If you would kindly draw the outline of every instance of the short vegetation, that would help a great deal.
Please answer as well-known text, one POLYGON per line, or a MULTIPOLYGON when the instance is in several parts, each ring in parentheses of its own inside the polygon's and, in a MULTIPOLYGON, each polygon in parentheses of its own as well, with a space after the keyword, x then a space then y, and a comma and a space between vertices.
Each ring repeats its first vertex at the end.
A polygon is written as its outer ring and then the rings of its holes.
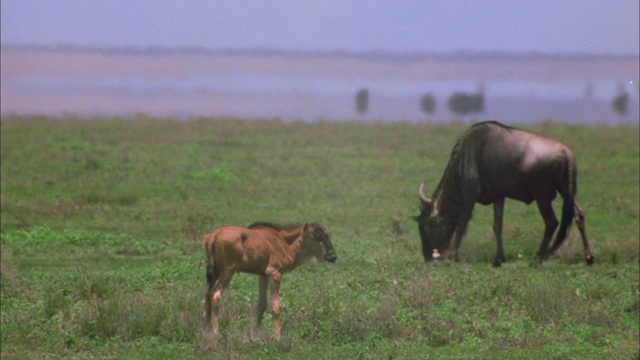
POLYGON ((3 359, 63 358, 270 359, 637 359, 639 355, 639 166, 638 127, 588 126, 546 122, 524 128, 558 139, 576 151, 579 167, 579 197, 596 257, 596 265, 586 266, 576 226, 559 252, 537 269, 529 266, 540 243, 543 224, 535 206, 506 201, 504 230, 506 263, 498 270, 491 265, 497 247, 491 228, 492 208, 477 206, 460 251, 460 262, 423 262, 417 226, 410 218, 418 213, 417 188, 423 180, 431 192, 442 175, 453 143, 468 125, 457 123, 448 124, 284 123, 276 120, 192 119, 188 121, 138 118, 94 119, 27 117, 2 118, 1 129, 1 355, 3 359), (335 264, 310 264, 285 276, 281 285, 283 339, 275 341, 271 319, 267 316, 262 334, 254 331, 257 278, 251 275, 236 275, 221 303, 221 337, 212 337, 204 321, 203 296, 207 288, 201 237, 215 228, 228 224, 247 225, 256 221, 291 222, 316 221, 328 227, 339 258, 335 264))

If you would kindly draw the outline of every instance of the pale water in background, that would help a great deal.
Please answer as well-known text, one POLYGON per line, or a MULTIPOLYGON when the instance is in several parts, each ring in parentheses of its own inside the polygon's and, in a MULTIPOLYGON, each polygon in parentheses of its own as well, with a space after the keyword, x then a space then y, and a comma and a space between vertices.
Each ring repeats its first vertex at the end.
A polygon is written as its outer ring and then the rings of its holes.
POLYGON ((458 78, 416 70, 409 72, 407 63, 376 63, 373 71, 355 71, 345 74, 341 67, 346 68, 345 61, 325 59, 325 63, 335 62, 324 69, 322 60, 302 58, 278 68, 267 64, 282 60, 266 57, 254 62, 220 65, 223 61, 216 58, 206 58, 181 62, 179 54, 171 54, 174 63, 158 65, 162 59, 147 56, 147 67, 137 59, 129 66, 122 58, 96 60, 96 54, 84 57, 76 52, 66 56, 63 52, 56 52, 49 61, 29 53, 11 58, 3 48, 1 115, 26 114, 97 116, 127 116, 144 114, 150 116, 182 118, 220 116, 247 118, 277 118, 287 121, 342 121, 347 120, 407 122, 494 119, 509 123, 527 123, 551 120, 573 123, 638 123, 638 76, 633 68, 626 74, 594 73, 555 78, 551 76, 495 76, 496 70, 491 73, 466 74, 458 78), (450 112, 447 106, 447 98, 456 91, 472 93, 482 89, 485 99, 485 107, 482 113, 461 116, 450 112), (622 116, 613 111, 611 101, 621 90, 629 94, 628 114, 622 116), (357 113, 355 105, 355 93, 362 88, 368 89, 370 94, 369 107, 365 114, 357 113), (436 100, 436 111, 430 115, 420 109, 420 97, 430 92, 436 100))

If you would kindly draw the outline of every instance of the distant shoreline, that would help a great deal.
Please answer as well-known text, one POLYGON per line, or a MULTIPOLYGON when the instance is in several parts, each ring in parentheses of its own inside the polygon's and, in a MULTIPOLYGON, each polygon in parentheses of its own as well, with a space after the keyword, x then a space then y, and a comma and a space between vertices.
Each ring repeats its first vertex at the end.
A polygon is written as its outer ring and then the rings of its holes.
POLYGON ((221 48, 217 49, 200 47, 145 47, 87 46, 64 44, 54 46, 46 45, 1 44, 2 51, 9 50, 29 50, 63 52, 76 52, 114 54, 145 55, 179 54, 212 55, 239 55, 305 57, 325 57, 352 58, 373 61, 395 61, 406 62, 421 61, 430 59, 451 60, 480 60, 484 59, 521 60, 589 60, 593 59, 608 60, 640 60, 640 54, 622 54, 568 53, 522 52, 485 51, 479 52, 461 50, 449 52, 413 52, 401 53, 382 50, 368 51, 324 50, 311 51, 309 50, 297 51, 282 49, 260 48, 221 48))
POLYGON ((538 54, 461 53, 443 54, 405 55, 337 52, 333 53, 287 52, 260 50, 149 49, 66 47, 16 46, 3 46, 1 54, 2 76, 72 76, 82 78, 91 78, 99 76, 158 77, 220 76, 241 73, 347 78, 389 79, 411 81, 463 79, 477 81, 508 80, 519 79, 551 82, 578 79, 596 80, 603 78, 639 82, 639 56, 548 55, 538 54))

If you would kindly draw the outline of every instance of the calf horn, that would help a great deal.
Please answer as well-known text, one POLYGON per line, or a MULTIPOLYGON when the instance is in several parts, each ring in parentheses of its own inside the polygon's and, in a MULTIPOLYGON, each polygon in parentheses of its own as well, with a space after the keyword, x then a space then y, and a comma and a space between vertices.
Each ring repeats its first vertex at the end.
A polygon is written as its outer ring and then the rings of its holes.
POLYGON ((425 203, 430 203, 433 201, 425 196, 423 191, 424 183, 421 183, 420 188, 419 186, 418 194, 421 201, 425 203))

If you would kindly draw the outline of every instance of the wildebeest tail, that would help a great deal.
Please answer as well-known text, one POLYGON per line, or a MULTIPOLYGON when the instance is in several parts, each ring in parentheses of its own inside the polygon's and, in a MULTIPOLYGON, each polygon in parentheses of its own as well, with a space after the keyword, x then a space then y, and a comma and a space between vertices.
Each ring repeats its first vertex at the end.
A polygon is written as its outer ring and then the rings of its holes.
POLYGON ((552 255, 562 244, 567 236, 574 217, 575 211, 576 182, 575 175, 575 164, 572 156, 569 156, 566 170, 566 178, 568 182, 568 189, 566 193, 562 194, 564 199, 562 211, 562 216, 559 229, 555 240, 550 252, 552 255))

